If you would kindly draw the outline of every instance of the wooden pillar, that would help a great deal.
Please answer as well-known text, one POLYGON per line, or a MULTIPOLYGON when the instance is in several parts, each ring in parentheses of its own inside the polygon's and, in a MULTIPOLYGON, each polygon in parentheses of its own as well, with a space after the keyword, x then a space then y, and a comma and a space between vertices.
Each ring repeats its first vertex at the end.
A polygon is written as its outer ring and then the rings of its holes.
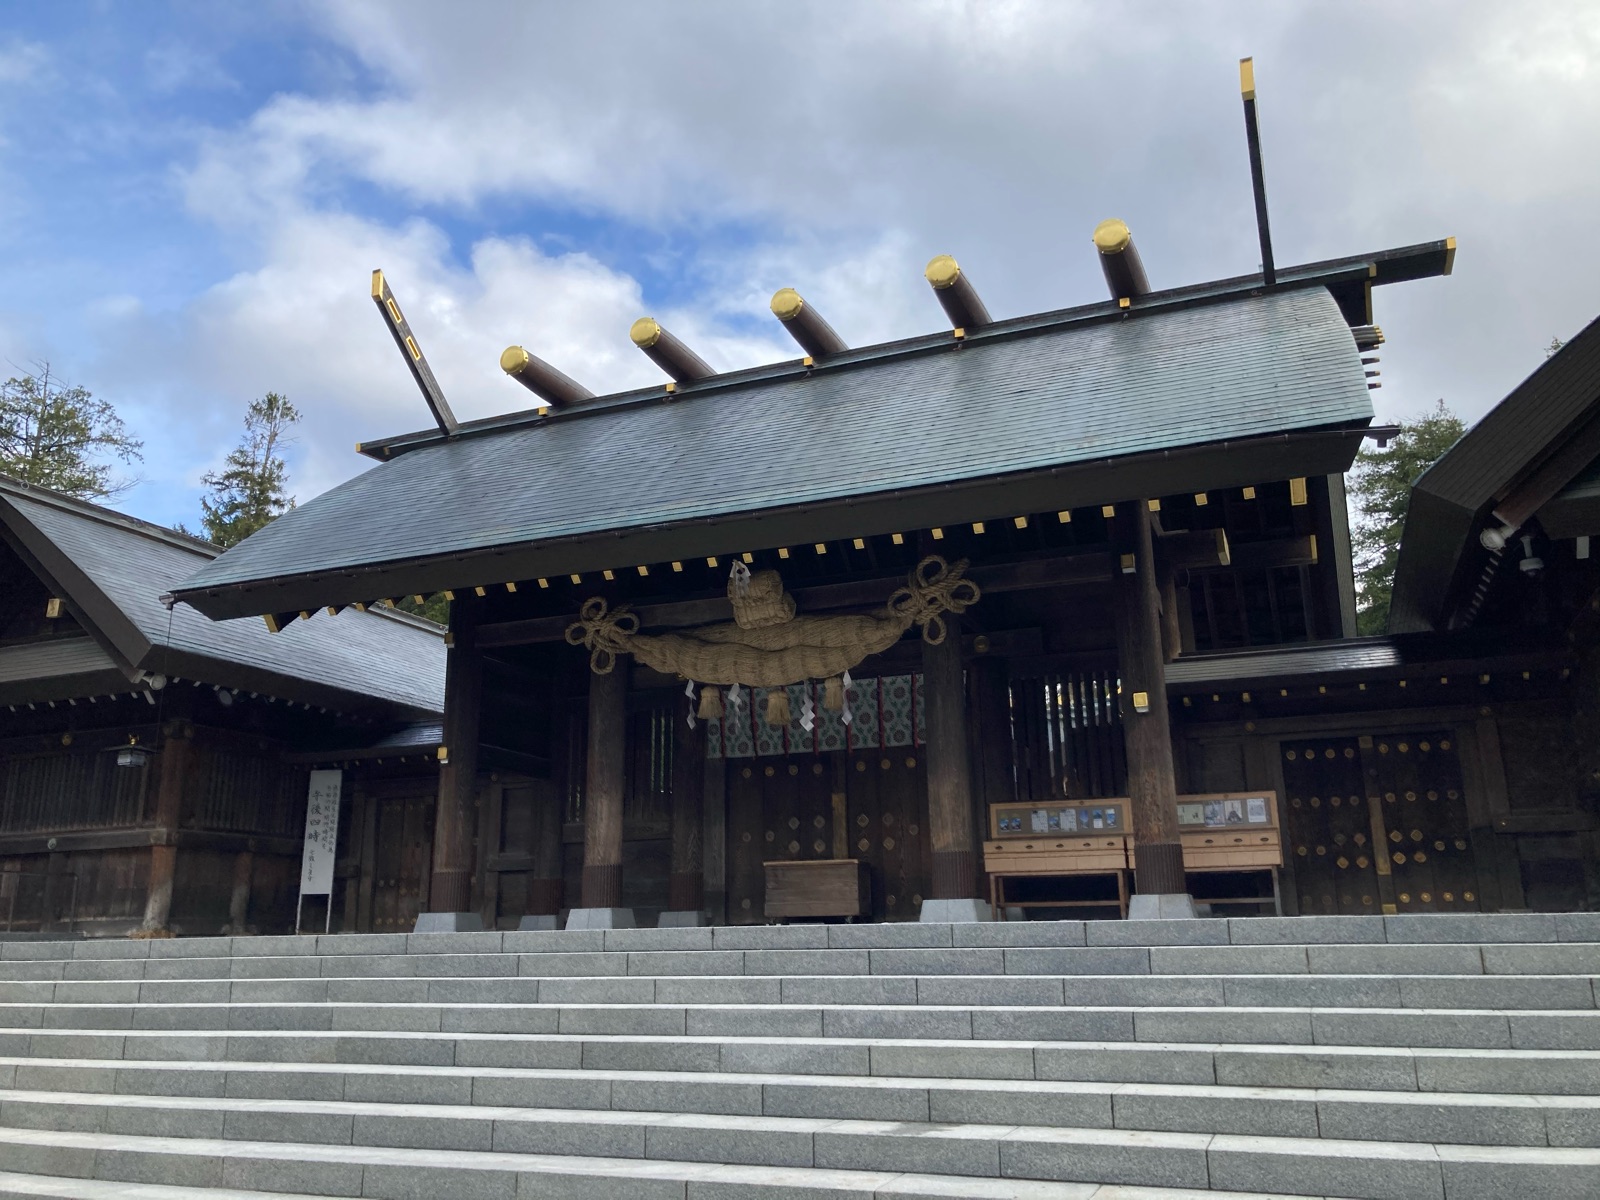
POLYGON ((1141 894, 1183 894, 1187 892, 1176 814, 1176 787, 1165 679, 1160 597, 1147 502, 1139 501, 1116 505, 1117 560, 1114 573, 1113 603, 1121 686, 1120 707, 1124 728, 1132 828, 1137 848, 1136 887, 1141 894))
POLYGON ((977 808, 982 819, 981 827, 986 829, 988 805, 1014 801, 1014 770, 1009 707, 1009 672, 1006 660, 989 655, 979 655, 967 665, 971 710, 972 775, 977 794, 977 808))
POLYGON ((704 908, 703 805, 706 771, 706 723, 698 720, 692 729, 681 711, 675 717, 675 735, 672 777, 671 846, 668 911, 698 913, 704 908))
MULTIPOLYGON (((526 913, 531 916, 552 916, 560 914, 563 896, 562 830, 566 803, 566 776, 564 771, 554 767, 548 785, 535 787, 532 823, 531 870, 528 883, 526 913)), ((559 750, 566 750, 564 740, 559 750)))
POLYGON ((478 767, 483 658, 477 644, 477 607, 472 597, 458 596, 450 606, 451 643, 448 650, 443 739, 447 758, 441 766, 434 829, 428 911, 438 913, 465 913, 471 911, 472 882, 475 871, 473 840, 478 767))
POLYGON ((583 909, 609 909, 622 907, 623 804, 626 781, 626 768, 628 663, 620 660, 609 674, 589 674, 588 744, 584 817, 585 827, 584 863, 581 888, 583 909))
POLYGON ((473 893, 477 900, 477 910, 485 930, 497 929, 500 901, 500 857, 506 848, 503 844, 505 784, 498 773, 490 773, 488 786, 481 789, 478 796, 475 847, 475 868, 473 893))
MULTIPOLYGON (((247 931, 249 905, 253 878, 254 853, 247 849, 238 852, 235 858, 229 909, 229 931, 235 935, 242 935, 247 931)), ((331 892, 328 903, 332 903, 331 892)))
POLYGON ((726 923, 727 855, 726 759, 707 757, 705 764, 703 803, 703 864, 705 889, 704 896, 709 919, 714 924, 726 923))
POLYGON ((1176 585, 1176 571, 1171 565, 1161 564, 1158 573, 1162 646, 1165 661, 1170 662, 1176 659, 1186 648, 1181 620, 1179 590, 1176 585))
POLYGON ((931 899, 980 899, 973 839, 973 793, 969 760, 964 677, 959 619, 953 614, 945 614, 946 638, 938 645, 923 644, 927 765, 930 843, 932 850, 931 899))
POLYGON ((189 771, 192 743, 187 730, 173 729, 165 731, 157 768, 158 774, 155 819, 146 909, 141 928, 148 933, 166 929, 170 915, 177 857, 176 838, 182 815, 185 784, 189 771))
POLYGON ((364 781, 358 778, 354 788, 360 818, 354 825, 360 839, 360 876, 358 897, 354 925, 350 924, 347 916, 346 927, 361 932, 373 932, 373 903, 376 883, 377 847, 377 823, 380 801, 364 781))

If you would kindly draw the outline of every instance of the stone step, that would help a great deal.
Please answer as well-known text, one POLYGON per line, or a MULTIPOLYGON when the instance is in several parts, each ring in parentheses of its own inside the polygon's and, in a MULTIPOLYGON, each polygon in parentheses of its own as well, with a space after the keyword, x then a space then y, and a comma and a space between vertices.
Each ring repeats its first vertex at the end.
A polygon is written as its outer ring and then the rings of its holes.
MULTIPOLYGON (((421 1132, 390 1144, 430 1146, 429 1120, 448 1118, 456 1132, 473 1125, 482 1146, 464 1144, 469 1134, 453 1132, 441 1148, 509 1148, 484 1131, 497 1120, 528 1120, 527 1113, 564 1112, 563 1122, 657 1125, 670 1113, 707 1118, 870 1122, 893 1121, 991 1127, 1040 1126, 1457 1144, 1600 1147, 1600 1098, 1064 1082, 1014 1082, 1005 1086, 918 1079, 824 1080, 799 1076, 689 1078, 638 1073, 596 1080, 580 1073, 477 1077, 467 1074, 284 1077, 235 1069, 179 1077, 87 1070, 22 1071, 0 1094, 0 1125, 178 1136, 215 1136, 317 1141, 318 1115, 393 1119, 386 1128, 410 1125, 421 1132), (226 1113, 272 1112, 282 1133, 267 1134, 248 1114, 219 1125, 226 1113), (284 1114, 298 1114, 303 1124, 294 1126, 284 1114)), ((568 1134, 561 1152, 572 1153, 582 1138, 568 1134)), ((602 1146, 582 1149, 585 1154, 625 1154, 602 1146)))
POLYGON ((1196 972, 1187 974, 829 975, 546 976, 462 975, 382 977, 345 975, 277 978, 0 981, 0 1009, 13 1005, 241 1003, 375 1003, 777 1004, 1051 1006, 1201 1006, 1504 1009, 1596 1009, 1596 976, 1535 974, 1277 974, 1196 972))
POLYGON ((267 1192, 229 1188, 188 1188, 165 1185, 30 1175, 13 1172, 0 1172, 0 1196, 13 1200, 318 1200, 306 1193, 267 1192))
POLYGON ((227 1003, 0 1004, 0 1052, 13 1053, 37 1032, 103 1032, 205 1034, 268 1031, 457 1034, 680 1035, 703 1037, 759 1035, 814 1039, 871 1038, 1006 1041, 1136 1041, 1365 1046, 1431 1046, 1449 1048, 1600 1049, 1600 1012, 1594 1009, 1342 1008, 1272 1006, 1205 1006, 1197 1002, 1186 1006, 900 1004, 430 1003, 240 1001, 227 1003))
MULTIPOLYGON (((0 982, 352 978, 536 977, 863 976, 1387 976, 1414 981, 1427 976, 1544 976, 1589 982, 1600 973, 1600 945, 1343 945, 1337 946, 1079 947, 604 951, 273 954, 220 956, 102 957, 0 961, 0 982)), ((137 942, 82 943, 118 947, 137 942)))
POLYGON ((156 1061, 246 1061, 281 1064, 332 1063, 513 1068, 998 1079, 1057 1079, 1133 1082, 1571 1095, 1600 1095, 1600 1051, 1231 1044, 1122 1041, 987 1041, 971 1039, 807 1038, 544 1034, 500 1035, 298 1031, 197 1033, 24 1030, 0 1035, 0 1054, 35 1060, 87 1058, 156 1061))
POLYGON ((719 1115, 1060 1126, 1371 1140, 1600 1147, 1600 1097, 1130 1083, 1114 1081, 1016 1080, 997 1082, 963 1079, 516 1069, 308 1064, 283 1069, 272 1064, 225 1062, 174 1063, 0 1059, 0 1081, 21 1095, 52 1093, 143 1098, 180 1097, 203 1103, 213 1099, 499 1106, 633 1112, 658 1110, 719 1115))
POLYGON ((1600 943, 1600 914, 1405 914, 1390 916, 1239 918, 1191 921, 1033 921, 977 924, 899 923, 864 925, 734 926, 635 930, 418 934, 362 934, 164 939, 84 939, 58 942, 12 941, 0 942, 0 961, 357 954, 637 951, 928 947, 1215 946, 1379 944, 1408 945, 1550 943, 1600 943))
MULTIPOLYGON (((1518 1192, 1532 1196, 1589 1196, 1600 1165, 1600 1150, 1471 1147, 1092 1130, 1043 1130, 1000 1142, 996 1171, 991 1175, 946 1177, 942 1192, 939 1177, 888 1170, 761 1166, 462 1150, 435 1150, 0 1128, 0 1171, 160 1182, 177 1186, 315 1190, 321 1194, 411 1200, 489 1197, 672 1197, 677 1200, 748 1197, 983 1196, 974 1183, 1023 1179, 1165 1187, 1192 1195, 1221 1190, 1345 1196, 1371 1200, 1475 1200, 1518 1192)), ((875 1152, 883 1139, 862 1135, 875 1152)))
MULTIPOLYGON (((935 1176, 899 1175, 886 1184, 860 1186, 852 1179, 839 1181, 836 1173, 806 1172, 818 1188, 824 1179, 834 1180, 832 1189, 782 1193, 778 1181, 755 1194, 766 1200, 800 1200, 831 1195, 852 1200, 949 1200, 958 1196, 974 1200, 1193 1200, 1194 1191, 1088 1184, 1045 1183, 1022 1180, 953 1180, 935 1176)), ((22 1200, 315 1200, 310 1195, 237 1189, 145 1184, 0 1172, 0 1196, 22 1200)), ((685 1200, 723 1200, 738 1183, 692 1178, 677 1195, 685 1200)), ((574 1195, 552 1171, 536 1177, 527 1189, 499 1195, 536 1196, 549 1200, 574 1195)), ((1289 1200, 1282 1194, 1207 1191, 1207 1200, 1289 1200)), ((595 1195, 587 1176, 578 1181, 579 1195, 595 1195)), ((661 1177, 652 1174, 649 1181, 659 1187, 661 1177)))

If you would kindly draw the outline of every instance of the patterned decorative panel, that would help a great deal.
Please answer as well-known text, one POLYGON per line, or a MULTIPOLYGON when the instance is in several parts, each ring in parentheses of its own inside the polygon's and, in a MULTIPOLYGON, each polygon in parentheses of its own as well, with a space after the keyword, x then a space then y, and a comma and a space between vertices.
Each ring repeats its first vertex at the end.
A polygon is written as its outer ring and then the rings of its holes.
POLYGON ((876 747, 881 745, 881 736, 878 701, 880 681, 876 678, 852 680, 848 693, 848 704, 852 718, 847 735, 850 748, 876 747))
POLYGON ((920 672, 912 675, 913 703, 913 722, 914 744, 923 745, 926 740, 925 694, 924 677, 920 672))
POLYGON ((913 707, 913 675, 900 675, 880 678, 882 741, 883 746, 904 746, 914 744, 913 707))
POLYGON ((741 689, 736 698, 726 689, 723 694, 725 715, 721 722, 721 727, 723 754, 729 758, 747 758, 755 756, 755 749, 751 719, 751 694, 749 689, 741 689))
POLYGON ((754 689, 753 728, 755 752, 758 756, 780 756, 786 753, 784 729, 770 725, 766 718, 768 699, 771 690, 764 688, 754 689))
POLYGON ((803 683, 789 686, 787 690, 791 715, 791 722, 785 733, 787 749, 790 754, 811 753, 815 747, 816 725, 815 718, 819 713, 814 712, 813 728, 808 732, 801 724, 806 699, 810 694, 814 710, 821 710, 821 684, 803 683))
POLYGON ((824 686, 819 680, 787 687, 792 723, 783 730, 768 725, 764 717, 769 689, 742 689, 737 700, 731 700, 727 689, 723 690, 725 717, 709 721, 708 757, 744 758, 822 753, 849 748, 858 749, 919 745, 926 741, 922 673, 915 674, 853 680, 848 694, 852 723, 847 729, 840 713, 827 710, 822 705, 824 686), (814 704, 814 728, 807 732, 800 723, 808 693, 814 704))
POLYGON ((817 734, 817 747, 819 751, 827 752, 841 750, 846 747, 846 731, 841 719, 842 715, 839 711, 831 711, 822 706, 821 701, 823 689, 820 685, 817 690, 818 713, 817 734))

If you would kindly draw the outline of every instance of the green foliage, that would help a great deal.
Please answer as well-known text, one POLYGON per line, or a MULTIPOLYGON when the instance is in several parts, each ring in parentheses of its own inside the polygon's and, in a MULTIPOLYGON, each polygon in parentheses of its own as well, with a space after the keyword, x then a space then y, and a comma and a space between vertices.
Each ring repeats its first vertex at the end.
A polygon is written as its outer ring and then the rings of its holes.
POLYGON ((1359 597, 1358 630, 1362 635, 1380 634, 1386 631, 1397 557, 1413 482, 1466 432, 1466 425, 1440 401, 1420 417, 1400 422, 1400 431, 1384 449, 1361 449, 1348 482, 1348 492, 1356 507, 1353 543, 1359 597))
POLYGON ((112 406, 81 387, 65 387, 53 378, 48 362, 35 373, 10 379, 0 386, 0 471, 23 481, 84 499, 103 500, 129 488, 136 480, 116 477, 113 463, 142 461, 142 442, 130 435, 112 406))
POLYGON ((416 616, 422 617, 444 626, 449 625, 449 602, 441 592, 426 598, 425 602, 419 606, 413 597, 404 598, 396 604, 396 608, 416 616))
POLYGON ((221 546, 231 547, 257 531, 294 504, 294 498, 286 493, 287 471, 281 448, 293 440, 287 432, 300 418, 300 414, 286 398, 271 392, 251 402, 245 417, 245 431, 238 447, 229 454, 223 471, 207 473, 202 480, 210 494, 201 498, 202 524, 206 538, 221 546))

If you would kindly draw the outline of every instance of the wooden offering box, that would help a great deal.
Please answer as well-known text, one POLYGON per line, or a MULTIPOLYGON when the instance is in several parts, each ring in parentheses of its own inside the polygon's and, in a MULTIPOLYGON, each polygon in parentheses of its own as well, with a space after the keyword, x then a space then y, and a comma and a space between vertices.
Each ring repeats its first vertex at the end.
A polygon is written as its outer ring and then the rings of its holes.
POLYGON ((871 910, 870 877, 865 863, 852 859, 801 861, 774 861, 765 863, 765 915, 768 920, 785 920, 797 917, 855 917, 868 915, 871 910))
POLYGON ((990 837, 985 844, 985 870, 992 874, 1011 875, 1098 874, 1127 867, 1126 838, 1128 823, 1128 803, 1124 798, 1092 801, 1017 803, 990 805, 990 837))

